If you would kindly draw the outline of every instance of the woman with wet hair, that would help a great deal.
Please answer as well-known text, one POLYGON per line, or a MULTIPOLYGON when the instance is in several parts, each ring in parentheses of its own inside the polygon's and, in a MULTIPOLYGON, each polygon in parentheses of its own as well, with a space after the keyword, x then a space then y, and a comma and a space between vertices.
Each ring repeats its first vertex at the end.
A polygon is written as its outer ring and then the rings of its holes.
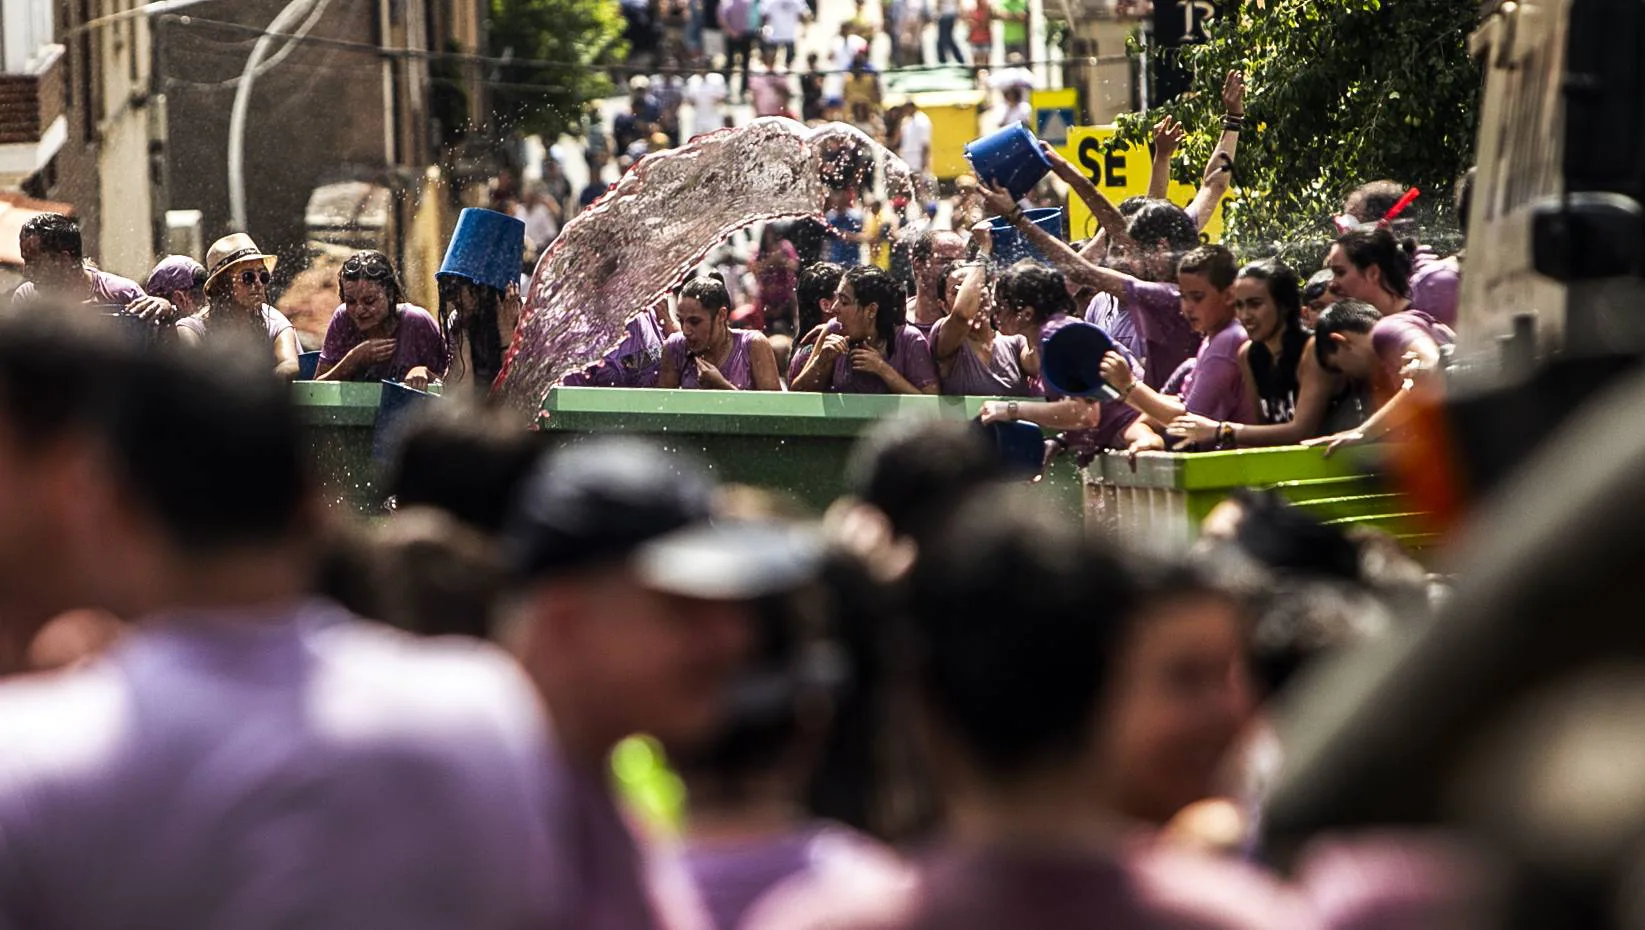
POLYGON ((1361 301, 1375 307, 1384 317, 1412 309, 1410 297, 1411 258, 1417 248, 1414 240, 1398 240, 1384 227, 1361 227, 1346 232, 1336 239, 1327 256, 1326 265, 1333 275, 1332 291, 1338 297, 1361 301))
POLYGON ((761 331, 730 328, 730 299, 724 283, 716 274, 692 279, 680 291, 676 313, 681 329, 665 341, 658 387, 719 390, 782 390, 772 345, 761 331))
POLYGON ((450 355, 447 383, 451 385, 471 384, 482 393, 487 392, 500 374, 520 316, 522 304, 518 284, 512 284, 503 292, 455 274, 439 275, 440 320, 450 355))
POLYGON ((943 394, 966 396, 1029 396, 1033 391, 1024 364, 1030 353, 1027 337, 1020 335, 1008 335, 998 332, 994 324, 987 262, 979 262, 969 265, 958 265, 949 272, 943 299, 950 312, 932 327, 931 337, 943 394))
POLYGON ((822 337, 793 386, 794 390, 854 393, 936 394, 939 389, 937 372, 926 338, 906 322, 906 292, 885 272, 872 266, 855 266, 843 275, 835 300, 836 319, 822 337))
POLYGON ((317 370, 317 381, 395 381, 420 390, 441 379, 449 365, 445 342, 437 321, 424 309, 404 301, 403 289, 390 259, 380 251, 368 250, 355 253, 340 267, 338 278, 339 298, 344 302, 335 310, 328 327, 317 370))
POLYGON ((800 337, 793 349, 787 373, 788 380, 791 384, 799 376, 816 345, 834 319, 834 299, 845 268, 832 262, 815 262, 805 268, 799 276, 796 294, 800 337))

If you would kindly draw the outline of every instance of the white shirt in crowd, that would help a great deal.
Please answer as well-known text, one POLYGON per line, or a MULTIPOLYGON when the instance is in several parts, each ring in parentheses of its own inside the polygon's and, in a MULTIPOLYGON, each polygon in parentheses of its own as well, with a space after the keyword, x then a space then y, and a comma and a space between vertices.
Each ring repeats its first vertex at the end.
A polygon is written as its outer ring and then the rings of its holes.
POLYGON ((537 251, 546 248, 557 236, 561 226, 546 203, 536 202, 528 205, 517 205, 512 213, 525 223, 525 238, 537 251))
POLYGON ((930 118, 923 111, 916 109, 902 121, 900 129, 901 139, 898 154, 911 168, 918 172, 929 172, 929 155, 932 142, 933 127, 930 118))
POLYGON ((797 42, 799 28, 802 16, 810 10, 806 0, 764 0, 761 5, 761 11, 765 21, 765 37, 770 43, 779 45, 797 42))
POLYGON ((1002 128, 1019 122, 1033 130, 1033 112, 1028 102, 1024 100, 1014 105, 1007 104, 1002 106, 998 125, 1002 128))
POLYGON ((692 137, 724 128, 725 115, 724 106, 728 93, 724 77, 718 73, 712 72, 705 76, 696 74, 690 78, 685 91, 685 99, 692 107, 691 133, 692 137))

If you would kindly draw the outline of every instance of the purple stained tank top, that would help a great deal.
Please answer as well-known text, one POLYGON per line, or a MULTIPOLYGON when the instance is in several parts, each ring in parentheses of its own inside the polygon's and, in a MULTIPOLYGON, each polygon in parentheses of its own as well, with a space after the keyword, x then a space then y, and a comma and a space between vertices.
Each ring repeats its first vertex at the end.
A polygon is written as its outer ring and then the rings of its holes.
MULTIPOLYGON (((960 346, 949 373, 941 378, 941 393, 945 395, 984 396, 1030 396, 1032 392, 1028 380, 1021 369, 1019 360, 1026 349, 1026 337, 996 334, 990 347, 989 359, 985 362, 981 359, 972 343, 968 339, 960 346)), ((958 325, 940 321, 939 326, 958 325)))
MULTIPOLYGON (((756 335, 753 330, 731 330, 732 348, 720 370, 722 375, 738 390, 752 390, 753 386, 750 356, 750 346, 756 335)), ((684 336, 676 332, 668 338, 663 347, 664 363, 679 372, 679 384, 682 389, 700 389, 696 364, 690 359, 684 336)))

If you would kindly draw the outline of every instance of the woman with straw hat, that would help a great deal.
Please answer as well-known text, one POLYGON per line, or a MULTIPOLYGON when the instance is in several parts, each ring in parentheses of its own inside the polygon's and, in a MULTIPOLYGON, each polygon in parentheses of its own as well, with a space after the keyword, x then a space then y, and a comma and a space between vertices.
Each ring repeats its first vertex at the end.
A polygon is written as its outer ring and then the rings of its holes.
POLYGON ((264 254, 248 234, 235 233, 215 241, 207 252, 206 309, 177 323, 180 337, 188 344, 200 344, 207 336, 234 335, 265 338, 272 349, 275 375, 289 381, 299 374, 299 344, 296 333, 288 319, 267 302, 270 274, 277 261, 275 256, 264 254))

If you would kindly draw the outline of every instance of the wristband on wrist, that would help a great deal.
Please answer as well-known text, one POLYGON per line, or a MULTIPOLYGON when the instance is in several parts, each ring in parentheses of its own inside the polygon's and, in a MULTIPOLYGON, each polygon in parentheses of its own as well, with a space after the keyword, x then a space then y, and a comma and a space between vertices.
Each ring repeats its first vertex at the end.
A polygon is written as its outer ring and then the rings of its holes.
POLYGON ((1019 420, 1020 406, 1019 402, 1012 401, 1007 404, 1007 412, 1010 420, 1015 421, 1019 420))
POLYGON ((1133 381, 1124 388, 1119 391, 1119 398, 1122 402, 1128 400, 1136 385, 1136 381, 1133 381))
POLYGON ((1235 431, 1233 425, 1227 422, 1218 423, 1217 444, 1222 447, 1230 447, 1234 445, 1235 439, 1235 431))
POLYGON ((1232 116, 1225 116, 1223 119, 1223 130, 1231 132, 1242 132, 1244 127, 1243 118, 1232 116))

